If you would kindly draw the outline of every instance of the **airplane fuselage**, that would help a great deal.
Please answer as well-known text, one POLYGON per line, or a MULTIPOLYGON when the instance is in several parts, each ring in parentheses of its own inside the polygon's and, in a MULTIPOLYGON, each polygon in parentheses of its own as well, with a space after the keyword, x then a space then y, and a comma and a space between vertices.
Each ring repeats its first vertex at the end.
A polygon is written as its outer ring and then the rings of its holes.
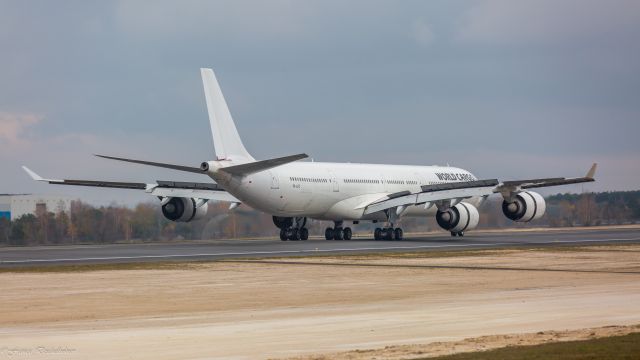
MULTIPOLYGON (((224 177, 217 173, 209 172, 210 176, 232 195, 251 207, 276 216, 291 217, 306 217, 322 220, 386 220, 386 215, 382 212, 364 215, 365 205, 394 193, 402 191, 420 192, 421 186, 445 183, 476 180, 474 175, 463 169, 445 166, 416 166, 348 163, 296 162, 265 171, 246 176, 240 179, 233 177, 224 177)), ((437 209, 433 207, 426 209, 422 206, 410 206, 402 216, 423 216, 435 214, 437 209)), ((464 201, 479 206, 482 198, 471 198, 464 201)))

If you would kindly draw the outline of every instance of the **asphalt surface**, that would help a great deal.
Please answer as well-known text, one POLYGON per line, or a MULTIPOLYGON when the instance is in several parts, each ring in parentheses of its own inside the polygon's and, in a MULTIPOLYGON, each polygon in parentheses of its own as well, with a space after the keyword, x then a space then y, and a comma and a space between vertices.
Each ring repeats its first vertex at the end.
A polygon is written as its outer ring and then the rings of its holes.
POLYGON ((617 229, 569 230, 525 232, 486 232, 468 233, 464 238, 435 235, 411 238, 400 241, 376 241, 364 239, 355 239, 347 241, 330 241, 315 239, 304 241, 256 240, 221 240, 169 243, 90 245, 27 247, 20 248, 14 247, 0 248, 0 267, 8 267, 44 265, 123 263, 165 261, 187 261, 214 260, 234 258, 254 258, 340 254, 429 251, 502 248, 534 246, 554 246, 640 243, 640 229, 617 229))

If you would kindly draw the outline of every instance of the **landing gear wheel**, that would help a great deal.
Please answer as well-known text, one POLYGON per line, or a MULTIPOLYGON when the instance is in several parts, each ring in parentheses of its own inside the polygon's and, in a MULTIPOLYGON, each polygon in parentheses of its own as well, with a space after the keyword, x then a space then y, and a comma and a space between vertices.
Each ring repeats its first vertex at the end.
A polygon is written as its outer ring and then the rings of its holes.
POLYGON ((394 236, 395 240, 403 240, 403 230, 400 228, 396 228, 394 231, 394 236))
POLYGON ((344 240, 351 240, 352 238, 352 231, 350 227, 345 227, 343 231, 343 236, 344 240))
POLYGON ((458 236, 457 235, 457 233, 455 232, 451 232, 451 236, 454 237, 458 236))
POLYGON ((325 239, 328 240, 333 240, 334 236, 334 232, 333 228, 329 228, 331 227, 325 229, 325 239))
POLYGON ((387 228, 385 229, 384 230, 384 236, 385 240, 393 240, 394 233, 393 228, 387 228))
POLYGON ((374 231, 374 240, 382 240, 382 229, 380 228, 376 228, 374 231))
POLYGON ((464 232, 462 231, 461 231, 456 234, 460 237, 463 237, 464 236, 464 232))
POLYGON ((281 229, 280 232, 280 240, 285 241, 289 240, 288 239, 287 232, 285 229, 281 229))
POLYGON ((307 228, 305 227, 304 227, 300 229, 300 240, 308 240, 309 232, 307 228))
POLYGON ((340 227, 336 227, 333 234, 334 236, 334 240, 343 240, 343 229, 340 227))
POLYGON ((300 239, 299 234, 299 229, 297 228, 292 228, 291 230, 290 228, 289 240, 296 241, 300 239))

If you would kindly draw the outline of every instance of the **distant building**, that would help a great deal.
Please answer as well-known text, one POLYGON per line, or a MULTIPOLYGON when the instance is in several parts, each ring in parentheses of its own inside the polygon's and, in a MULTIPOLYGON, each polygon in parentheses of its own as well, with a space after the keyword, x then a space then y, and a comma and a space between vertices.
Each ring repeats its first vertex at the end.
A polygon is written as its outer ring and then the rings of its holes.
POLYGON ((35 214, 49 212, 57 213, 62 211, 67 212, 70 210, 71 198, 57 195, 44 195, 22 194, 0 194, 0 218, 6 218, 13 221, 26 214, 35 214))

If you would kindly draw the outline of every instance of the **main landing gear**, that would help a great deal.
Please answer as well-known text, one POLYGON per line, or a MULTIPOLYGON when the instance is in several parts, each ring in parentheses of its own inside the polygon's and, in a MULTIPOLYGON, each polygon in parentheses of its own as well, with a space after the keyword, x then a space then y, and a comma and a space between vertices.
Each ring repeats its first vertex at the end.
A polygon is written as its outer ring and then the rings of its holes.
POLYGON ((458 237, 463 237, 464 235, 464 231, 459 231, 461 232, 451 232, 451 236, 453 237, 460 236, 458 237))
MULTIPOLYGON (((306 226, 307 217, 281 217, 273 216, 273 222, 280 230, 280 240, 287 241, 307 240, 309 236, 309 231, 306 226)), ((344 220, 334 221, 334 226, 325 229, 325 240, 351 240, 353 235, 351 227, 343 227, 344 220)), ((404 235, 401 227, 394 227, 393 223, 389 221, 388 227, 382 228, 376 228, 374 232, 374 240, 403 240, 404 235)), ((459 236, 463 236, 463 233, 459 234, 455 233, 459 236)))
POLYGON ((387 223, 388 227, 382 228, 376 228, 374 232, 374 240, 403 240, 403 231, 401 227, 394 228, 394 224, 399 220, 400 216, 404 210, 404 208, 393 208, 384 211, 387 217, 387 223))
POLYGON ((307 219, 306 217, 298 217, 294 218, 286 217, 278 217, 274 216, 273 219, 274 224, 280 229, 280 239, 283 241, 292 240, 290 241, 307 240, 309 236, 309 230, 305 227, 307 219))
POLYGON ((403 232, 402 228, 396 228, 390 227, 388 228, 376 228, 374 232, 374 240, 403 240, 403 232))
POLYGON ((335 221, 333 228, 329 227, 325 229, 325 240, 352 240, 352 231, 350 227, 342 227, 344 221, 335 221))
MULTIPOLYGON (((351 228, 347 227, 343 228, 343 221, 335 221, 334 224, 335 224, 333 228, 330 227, 325 229, 325 240, 352 240, 352 232, 351 228)), ((404 236, 402 228, 398 227, 394 228, 392 223, 389 228, 376 228, 374 232, 374 240, 402 240, 404 236)))

